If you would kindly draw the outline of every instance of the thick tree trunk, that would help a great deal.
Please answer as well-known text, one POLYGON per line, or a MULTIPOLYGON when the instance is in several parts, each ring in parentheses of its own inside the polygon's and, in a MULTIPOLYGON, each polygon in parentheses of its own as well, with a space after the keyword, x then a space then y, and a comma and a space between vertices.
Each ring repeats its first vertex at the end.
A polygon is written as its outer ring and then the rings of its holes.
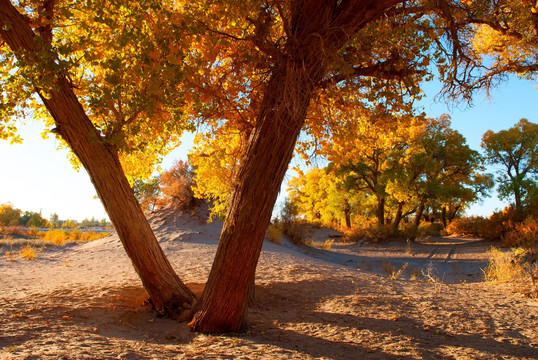
POLYGON ((378 226, 383 226, 385 222, 385 199, 382 197, 378 197, 377 200, 377 208, 376 213, 378 222, 378 226))
POLYGON ((232 199, 221 235, 215 259, 209 278, 190 325, 194 330, 207 333, 240 332, 247 329, 247 303, 250 280, 255 272, 265 233, 280 186, 292 156, 295 143, 306 117, 306 111, 313 92, 322 78, 328 62, 332 61, 332 57, 358 29, 382 14, 384 10, 399 2, 395 0, 331 2, 319 0, 292 1, 291 18, 289 22, 292 32, 281 57, 273 68, 272 75, 267 85, 258 117, 241 164, 232 199))
POLYGON ((422 218, 425 207, 425 205, 424 203, 420 203, 420 204, 417 211, 415 215, 414 224, 415 229, 419 229, 418 228, 421 222, 421 218, 422 218))
POLYGON ((211 273, 200 301, 201 306, 196 313, 191 324, 193 330, 209 333, 222 332, 241 332, 247 329, 247 309, 248 291, 252 275, 255 271, 265 233, 280 186, 292 156, 295 143, 305 118, 307 108, 312 92, 312 86, 305 82, 305 74, 298 74, 302 69, 282 67, 270 80, 259 117, 250 139, 248 148, 239 175, 232 202, 222 231, 216 256, 211 273), (282 84, 292 84, 294 88, 292 93, 285 93, 280 89, 282 84))
POLYGON ((346 200, 344 200, 344 212, 346 227, 347 229, 351 229, 351 209, 348 201, 346 200))
POLYGON ((447 211, 446 206, 443 206, 442 208, 441 217, 442 223, 444 228, 446 229, 447 225, 447 211))
MULTIPOLYGON (((56 89, 46 97, 40 95, 45 105, 54 119, 57 133, 66 141, 86 169, 132 263, 149 295, 155 308, 159 313, 180 319, 185 310, 190 309, 195 301, 194 295, 180 280, 169 263, 143 213, 125 176, 116 152, 111 146, 106 144, 89 119, 64 75, 58 74, 55 80, 56 89)), ((0 23, 9 25, 0 30, 0 35, 17 56, 24 56, 26 61, 33 60, 39 68, 50 64, 38 63, 40 49, 34 41, 35 35, 23 17, 11 4, 8 0, 0 0, 0 23)))
POLYGON ((393 231, 396 233, 398 231, 399 225, 401 221, 403 213, 403 207, 405 203, 402 201, 398 203, 398 206, 396 214, 393 225, 393 231))

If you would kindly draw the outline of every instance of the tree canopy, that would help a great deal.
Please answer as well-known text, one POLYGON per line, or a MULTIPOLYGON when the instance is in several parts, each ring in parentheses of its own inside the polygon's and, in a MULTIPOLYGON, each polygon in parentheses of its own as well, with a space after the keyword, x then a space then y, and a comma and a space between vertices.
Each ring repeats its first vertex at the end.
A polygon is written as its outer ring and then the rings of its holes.
POLYGON ((507 199, 511 197, 514 199, 514 204, 517 211, 521 211, 526 204, 533 203, 538 195, 538 124, 532 123, 526 119, 522 119, 509 130, 502 130, 496 133, 490 130, 485 133, 482 138, 482 146, 486 153, 488 163, 500 166, 501 170, 498 171, 498 191, 501 198, 507 199))
MULTIPOLYGON (((333 135, 345 130, 346 112, 353 111, 353 117, 381 121, 388 115, 403 119, 414 117, 413 101, 421 96, 420 82, 431 77, 434 65, 445 85, 446 95, 471 99, 473 90, 489 86, 502 72, 515 71, 498 61, 500 71, 491 75, 482 54, 488 54, 488 48, 472 47, 481 37, 476 33, 477 25, 518 29, 502 35, 536 37, 534 18, 531 1, 441 0, 364 0, 222 1, 162 2, 147 0, 133 4, 120 1, 18 1, 15 8, 9 0, 0 0, 0 66, 2 90, 1 113, 2 138, 16 139, 14 118, 30 110, 43 117, 42 102, 50 114, 50 131, 62 137, 88 171, 128 253, 159 312, 183 319, 184 311, 188 309, 193 329, 208 332, 243 331, 246 327, 247 302, 265 233, 279 189, 299 136, 304 131, 303 149, 317 149, 325 134, 333 135), (133 177, 147 176, 161 155, 176 144, 179 135, 196 124, 199 128, 198 147, 192 158, 198 175, 202 175, 197 191, 223 204, 219 212, 227 212, 215 261, 203 294, 194 307, 195 297, 174 273, 137 204, 124 174, 124 169, 133 177), (215 181, 208 176, 222 168, 225 175, 215 181)), ((441 180, 426 176, 417 198, 441 180)), ((524 52, 520 62, 531 57, 532 52, 524 52)), ((532 49, 532 45, 522 42, 520 49, 532 49)))

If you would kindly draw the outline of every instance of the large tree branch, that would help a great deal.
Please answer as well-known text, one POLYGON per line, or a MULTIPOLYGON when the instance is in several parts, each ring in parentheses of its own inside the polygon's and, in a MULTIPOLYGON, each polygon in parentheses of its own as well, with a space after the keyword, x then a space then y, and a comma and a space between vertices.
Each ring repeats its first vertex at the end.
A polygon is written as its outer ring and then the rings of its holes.
POLYGON ((342 81, 358 77, 374 77, 389 80, 396 80, 403 79, 410 76, 417 76, 424 75, 425 71, 408 67, 404 67, 398 64, 399 56, 393 55, 387 59, 376 64, 358 67, 352 67, 353 71, 346 74, 336 74, 331 76, 326 80, 324 82, 323 86, 327 86, 330 84, 335 84, 342 81))

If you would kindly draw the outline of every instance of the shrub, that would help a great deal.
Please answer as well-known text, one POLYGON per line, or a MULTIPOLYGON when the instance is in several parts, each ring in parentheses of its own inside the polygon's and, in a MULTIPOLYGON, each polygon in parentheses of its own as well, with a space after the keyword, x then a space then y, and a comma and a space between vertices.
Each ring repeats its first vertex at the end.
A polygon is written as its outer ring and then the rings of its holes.
POLYGON ((266 235, 266 236, 270 242, 277 244, 282 244, 283 242, 282 232, 274 225, 270 224, 267 230, 266 235))
POLYGON ((278 229, 285 235, 288 237, 291 242, 296 243, 305 243, 306 237, 308 233, 308 224, 302 222, 298 220, 294 220, 290 221, 279 221, 277 224, 278 229))
POLYGON ((396 235, 391 225, 381 225, 375 224, 366 229, 365 228, 366 237, 370 240, 374 242, 378 242, 390 239, 396 237, 396 235))
POLYGON ((32 260, 37 257, 38 253, 38 250, 30 245, 26 245, 20 249, 19 250, 19 256, 28 260, 32 260))
POLYGON ((484 271, 484 277, 486 281, 496 282, 511 283, 517 285, 517 290, 531 297, 538 297, 538 288, 536 282, 538 278, 538 255, 535 250, 519 247, 503 252, 493 247, 491 251, 492 255, 488 266, 484 271))
POLYGON ((495 213, 487 219, 477 216, 460 218, 453 221, 448 225, 446 230, 448 234, 451 234, 463 236, 477 236, 492 241, 501 240, 505 234, 513 229, 518 222, 519 215, 517 213, 512 207, 506 207, 503 211, 495 213))
POLYGON ((67 238, 68 240, 68 235, 65 230, 56 229, 55 230, 51 230, 46 232, 43 238, 43 240, 52 242, 55 245, 65 245, 67 238))
POLYGON ((470 217, 464 217, 453 220, 446 228, 446 232, 451 235, 468 236, 480 236, 481 230, 484 226, 484 224, 488 220, 479 216, 472 216, 470 217))
POLYGON ((538 220, 534 218, 527 218, 524 222, 514 225, 514 228, 507 232, 503 238, 503 242, 505 246, 514 247, 522 247, 526 249, 538 248, 538 220))
POLYGON ((322 249, 328 251, 330 250, 334 242, 334 239, 326 239, 321 246, 322 249))
POLYGON ((365 222, 360 225, 344 231, 344 235, 342 240, 345 242, 357 242, 366 238, 370 241, 374 242, 378 242, 386 240, 397 237, 391 225, 378 225, 377 222, 365 222))
POLYGON ((347 242, 357 242, 361 240, 366 237, 366 233, 364 228, 354 227, 353 228, 344 230, 344 234, 342 240, 342 241, 347 242))

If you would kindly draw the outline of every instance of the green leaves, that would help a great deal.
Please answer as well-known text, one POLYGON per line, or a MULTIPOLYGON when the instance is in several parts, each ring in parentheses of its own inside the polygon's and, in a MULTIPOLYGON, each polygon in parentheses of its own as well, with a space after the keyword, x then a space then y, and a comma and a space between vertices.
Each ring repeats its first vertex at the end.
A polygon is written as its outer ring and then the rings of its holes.
POLYGON ((485 133, 482 138, 482 147, 486 153, 486 157, 489 163, 495 165, 500 165, 501 169, 498 174, 499 185, 498 190, 501 198, 507 198, 513 196, 515 201, 516 209, 521 210, 524 202, 531 200, 527 197, 537 193, 535 191, 538 181, 538 124, 531 123, 526 119, 522 119, 509 130, 503 130, 496 133, 490 130, 485 133))

